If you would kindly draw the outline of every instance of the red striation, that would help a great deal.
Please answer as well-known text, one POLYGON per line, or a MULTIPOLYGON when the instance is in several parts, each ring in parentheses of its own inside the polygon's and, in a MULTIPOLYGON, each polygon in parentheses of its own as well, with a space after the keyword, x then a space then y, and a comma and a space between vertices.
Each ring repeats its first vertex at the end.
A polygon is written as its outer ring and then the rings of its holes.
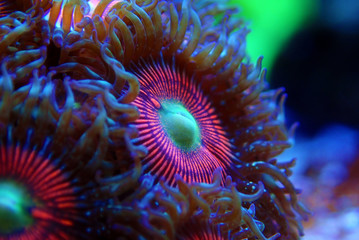
POLYGON ((6 143, 2 140, 0 148, 0 179, 7 181, 13 181, 25 187, 30 194, 34 205, 30 210, 30 214, 34 221, 28 228, 23 229, 23 231, 14 233, 5 239, 27 239, 31 240, 46 239, 70 239, 70 233, 61 229, 64 227, 70 227, 74 225, 74 216, 76 216, 77 198, 74 188, 66 175, 59 166, 58 166, 50 159, 40 154, 35 150, 29 150, 25 147, 20 146, 20 144, 6 143))
POLYGON ((222 170, 222 182, 224 181, 226 174, 224 170, 230 165, 231 161, 234 157, 231 152, 231 145, 211 104, 207 98, 199 89, 192 79, 183 71, 173 65, 166 64, 162 61, 147 61, 137 65, 133 72, 138 77, 141 87, 139 95, 133 103, 138 107, 141 114, 135 124, 139 131, 139 136, 134 142, 144 145, 148 149, 149 153, 143 160, 145 170, 157 176, 161 176, 171 185, 175 184, 174 174, 179 174, 187 182, 201 182, 210 183, 214 170, 221 166, 222 170), (161 102, 165 100, 173 100, 182 104, 189 111, 196 121, 200 129, 201 137, 201 143, 199 147, 187 151, 175 146, 165 132, 160 122, 158 111, 161 106, 161 102))

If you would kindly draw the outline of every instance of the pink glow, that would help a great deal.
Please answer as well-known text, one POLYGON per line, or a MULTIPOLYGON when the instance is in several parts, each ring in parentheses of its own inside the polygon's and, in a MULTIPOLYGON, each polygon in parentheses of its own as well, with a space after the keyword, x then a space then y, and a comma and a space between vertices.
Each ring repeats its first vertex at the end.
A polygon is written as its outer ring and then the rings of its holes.
POLYGON ((142 144, 147 147, 149 153, 143 161, 145 169, 158 177, 162 177, 171 185, 175 184, 175 174, 179 174, 187 182, 203 182, 210 183, 212 180, 213 172, 218 168, 222 168, 222 184, 226 176, 226 170, 229 166, 234 158, 231 152, 231 146, 215 110, 207 98, 200 90, 198 86, 184 72, 174 69, 169 66, 154 62, 150 64, 144 63, 145 66, 140 66, 134 71, 140 82, 141 86, 140 93, 134 102, 141 112, 140 118, 135 123, 138 130, 139 128, 139 137, 135 140, 136 144, 142 144), (161 102, 170 100, 180 103, 189 111, 196 121, 200 129, 201 135, 201 145, 194 149, 187 151, 177 147, 167 135, 161 124, 159 117, 158 110, 161 106, 161 102))

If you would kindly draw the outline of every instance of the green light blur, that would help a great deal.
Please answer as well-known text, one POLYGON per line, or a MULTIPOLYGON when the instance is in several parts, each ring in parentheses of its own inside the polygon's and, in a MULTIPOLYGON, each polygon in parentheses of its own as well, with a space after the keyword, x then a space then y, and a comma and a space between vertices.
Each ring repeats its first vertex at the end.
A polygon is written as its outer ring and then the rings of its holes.
POLYGON ((270 72, 274 62, 279 53, 286 45, 292 36, 302 27, 306 24, 312 21, 318 10, 318 0, 229 0, 229 4, 238 6, 240 10, 239 16, 243 17, 249 24, 249 28, 251 31, 247 37, 247 50, 252 62, 256 62, 259 56, 264 56, 263 65, 270 72))
POLYGON ((33 205, 31 199, 24 188, 14 182, 4 181, 0 183, 0 235, 7 235, 19 231, 32 224, 33 220, 29 211, 29 210, 33 205))
POLYGON ((196 148, 200 143, 200 130, 196 121, 193 117, 184 106, 180 103, 172 101, 165 101, 161 103, 161 107, 159 110, 159 114, 161 122, 167 134, 175 145, 180 148, 187 151, 196 148))

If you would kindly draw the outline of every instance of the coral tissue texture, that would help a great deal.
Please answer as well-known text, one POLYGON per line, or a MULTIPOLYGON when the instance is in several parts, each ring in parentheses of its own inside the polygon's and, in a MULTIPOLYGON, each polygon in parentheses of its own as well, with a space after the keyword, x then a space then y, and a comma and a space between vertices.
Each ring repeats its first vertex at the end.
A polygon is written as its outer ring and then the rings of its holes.
POLYGON ((1 1, 0 9, 0 239, 299 239, 303 234, 301 222, 309 213, 297 199, 298 191, 289 180, 294 160, 279 163, 274 158, 291 145, 295 126, 287 129, 284 114, 285 95, 282 89, 272 90, 268 89, 260 58, 256 63, 251 63, 245 53, 245 40, 248 30, 242 20, 230 17, 236 10, 219 1, 108 0, 104 1, 66 0, 1 1))

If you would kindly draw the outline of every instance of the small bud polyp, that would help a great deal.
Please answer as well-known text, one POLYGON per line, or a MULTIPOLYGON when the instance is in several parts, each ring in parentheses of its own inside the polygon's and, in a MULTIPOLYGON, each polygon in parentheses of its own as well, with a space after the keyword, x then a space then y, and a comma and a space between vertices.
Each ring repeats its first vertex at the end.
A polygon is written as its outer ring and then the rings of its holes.
POLYGON ((30 225, 33 221, 31 214, 29 210, 32 204, 30 199, 22 187, 11 182, 0 182, 0 235, 6 235, 14 233, 23 229, 30 225))
POLYGON ((196 148, 200 143, 200 130, 196 121, 191 114, 182 104, 177 102, 166 101, 161 103, 161 107, 159 110, 159 114, 161 121, 163 127, 169 137, 174 144, 178 147, 184 150, 188 150, 196 148))

